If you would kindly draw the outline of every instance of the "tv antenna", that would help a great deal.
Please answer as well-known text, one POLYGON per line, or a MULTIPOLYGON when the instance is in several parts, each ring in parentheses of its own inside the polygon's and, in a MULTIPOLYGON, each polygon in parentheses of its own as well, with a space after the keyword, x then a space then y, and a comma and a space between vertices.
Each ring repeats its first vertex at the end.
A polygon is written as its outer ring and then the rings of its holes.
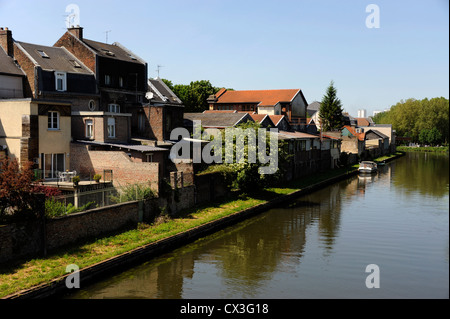
POLYGON ((157 65, 157 71, 156 69, 158 76, 157 76, 159 79, 160 75, 160 69, 165 66, 160 65, 157 65))
POLYGON ((106 34, 106 44, 108 44, 108 33, 109 33, 113 30, 108 30, 104 32, 102 32, 106 34))

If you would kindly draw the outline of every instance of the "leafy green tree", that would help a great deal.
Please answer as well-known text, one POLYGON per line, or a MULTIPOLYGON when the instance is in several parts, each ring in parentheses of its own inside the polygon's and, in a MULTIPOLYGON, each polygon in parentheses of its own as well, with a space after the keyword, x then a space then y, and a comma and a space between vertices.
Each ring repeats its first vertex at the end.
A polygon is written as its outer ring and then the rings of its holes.
POLYGON ((389 111, 378 114, 372 118, 376 124, 391 124, 396 131, 398 136, 411 137, 413 142, 417 142, 431 144, 448 143, 449 137, 449 100, 442 97, 437 98, 418 100, 413 99, 403 100, 392 106, 389 111), (428 137, 429 133, 433 135, 428 137), (430 133, 431 129, 434 133, 430 133))
MULTIPOLYGON (((231 168, 231 171, 235 172, 233 187, 238 189, 245 193, 253 193, 258 191, 265 187, 271 186, 278 182, 283 175, 284 169, 284 165, 289 159, 289 157, 282 141, 278 141, 278 158, 277 156, 278 166, 276 173, 272 174, 260 174, 259 168, 266 164, 261 163, 258 155, 260 151, 268 155, 270 152, 270 140, 278 137, 266 131, 266 149, 260 149, 261 146, 258 141, 255 146, 253 143, 248 143, 248 136, 244 135, 244 146, 243 153, 244 161, 241 163, 235 161, 235 162, 225 165, 231 168), (256 155, 256 161, 250 161, 250 152, 254 152, 256 155)), ((253 122, 248 122, 237 125, 236 128, 243 129, 244 134, 247 129, 254 130, 256 138, 257 140, 260 130, 266 130, 260 126, 260 124, 253 122)), ((238 135, 233 139, 233 157, 236 161, 237 153, 237 139, 242 137, 238 135)), ((224 152, 223 162, 226 163, 225 153, 224 152)), ((224 144, 223 150, 225 150, 225 146, 224 144)))
POLYGON ((163 78, 163 81, 180 99, 183 103, 185 107, 185 112, 202 112, 208 109, 209 107, 207 102, 207 98, 211 95, 217 92, 220 89, 215 87, 208 80, 192 81, 189 85, 179 84, 174 84, 169 80, 163 78))
POLYGON ((340 100, 337 96, 337 91, 334 86, 334 82, 332 80, 322 100, 319 114, 321 123, 322 131, 338 130, 342 128, 343 125, 342 104, 340 100))
POLYGON ((428 130, 427 139, 429 144, 433 145, 434 146, 440 144, 442 141, 442 135, 439 130, 435 127, 434 127, 430 130, 428 130))

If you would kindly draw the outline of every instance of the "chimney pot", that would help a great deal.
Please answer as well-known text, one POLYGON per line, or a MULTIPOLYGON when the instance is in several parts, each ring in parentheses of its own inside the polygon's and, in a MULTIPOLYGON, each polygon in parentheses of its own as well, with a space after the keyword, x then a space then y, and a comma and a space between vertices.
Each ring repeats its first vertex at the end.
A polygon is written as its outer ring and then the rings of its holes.
POLYGON ((76 26, 77 27, 73 26, 69 28, 68 27, 68 31, 80 40, 83 40, 83 28, 78 25, 76 26))
POLYGON ((11 30, 10 30, 7 28, 3 29, 2 27, 0 30, 0 45, 4 50, 7 54, 9 56, 13 57, 14 55, 14 51, 12 34, 11 30))

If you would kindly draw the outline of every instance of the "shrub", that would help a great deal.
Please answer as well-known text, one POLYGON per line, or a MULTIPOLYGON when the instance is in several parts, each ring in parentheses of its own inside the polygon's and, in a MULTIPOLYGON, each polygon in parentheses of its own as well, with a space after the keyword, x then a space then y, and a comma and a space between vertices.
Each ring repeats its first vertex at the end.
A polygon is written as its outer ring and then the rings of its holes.
POLYGON ((47 218, 55 218, 75 213, 84 211, 89 209, 93 207, 95 203, 96 202, 90 202, 86 204, 81 207, 76 207, 72 204, 70 203, 66 206, 63 202, 59 201, 54 198, 50 198, 45 201, 45 214, 47 218))
POLYGON ((74 176, 72 180, 75 185, 77 185, 80 181, 81 180, 79 176, 74 176))
POLYGON ((150 184, 145 185, 141 184, 130 184, 125 187, 124 186, 117 196, 112 195, 111 200, 116 203, 139 200, 146 200, 151 199, 156 197, 154 192, 151 188, 150 184))
POLYGON ((99 182, 102 177, 103 176, 99 174, 95 174, 93 177, 93 179, 97 182, 99 182))

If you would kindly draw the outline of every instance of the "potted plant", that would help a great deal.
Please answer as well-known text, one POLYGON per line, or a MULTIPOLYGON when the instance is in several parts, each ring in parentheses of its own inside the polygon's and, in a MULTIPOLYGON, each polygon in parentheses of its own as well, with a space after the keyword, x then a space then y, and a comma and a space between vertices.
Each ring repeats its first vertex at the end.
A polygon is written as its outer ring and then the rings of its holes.
POLYGON ((72 180, 74 184, 74 186, 78 186, 78 185, 80 181, 80 177, 77 175, 78 176, 74 176, 72 180))
POLYGON ((95 174, 93 177, 93 179, 98 183, 101 181, 99 180, 103 177, 99 174, 95 174))

